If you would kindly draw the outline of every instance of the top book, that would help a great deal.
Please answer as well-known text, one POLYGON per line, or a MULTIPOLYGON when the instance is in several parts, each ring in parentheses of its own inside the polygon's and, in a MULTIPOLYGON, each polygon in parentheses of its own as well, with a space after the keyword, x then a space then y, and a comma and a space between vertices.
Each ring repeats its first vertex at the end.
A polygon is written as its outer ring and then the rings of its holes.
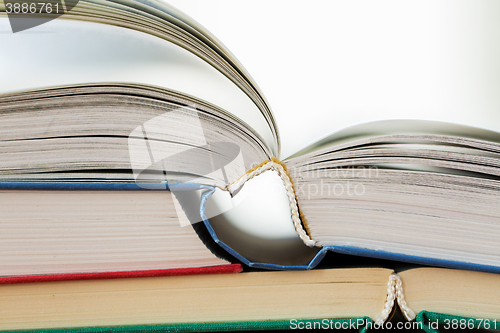
MULTIPOLYGON (((414 119, 401 119, 380 115, 378 121, 358 119, 358 123, 349 127, 332 127, 334 133, 284 158, 280 157, 281 142, 275 117, 261 90, 232 54, 205 29, 183 13, 160 1, 95 1, 66 2, 64 15, 35 7, 36 17, 7 1, 0 8, 0 29, 15 31, 2 37, 2 47, 9 63, 0 82, 0 176, 2 182, 134 182, 146 190, 165 183, 184 210, 185 216, 191 223, 203 221, 218 244, 245 263, 268 268, 310 268, 318 262, 327 250, 443 266, 498 271, 500 266, 500 195, 500 126, 492 115, 489 127, 470 126, 466 117, 437 121, 416 112, 414 119), (282 253, 263 254, 254 248, 266 242, 265 234, 258 241, 226 232, 232 219, 252 226, 256 220, 273 220, 275 211, 289 223, 284 229, 294 229, 299 240, 312 249, 294 259, 282 253), (281 191, 267 196, 272 177, 279 180, 281 191), (256 200, 244 198, 252 190, 256 200)), ((295 127, 298 137, 302 130, 295 127)))

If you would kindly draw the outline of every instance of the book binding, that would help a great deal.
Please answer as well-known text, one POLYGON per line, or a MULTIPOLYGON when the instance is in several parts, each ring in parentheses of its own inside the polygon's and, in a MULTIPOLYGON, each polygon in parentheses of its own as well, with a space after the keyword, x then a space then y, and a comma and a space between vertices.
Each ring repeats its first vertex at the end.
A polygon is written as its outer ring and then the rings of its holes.
POLYGON ((176 191, 193 191, 202 190, 199 212, 203 222, 210 236, 216 244, 240 262, 250 267, 262 269, 277 270, 309 270, 317 266, 325 256, 328 251, 344 254, 390 260, 433 266, 494 273, 500 273, 500 267, 487 265, 408 255, 404 254, 373 250, 349 246, 327 246, 321 247, 316 255, 308 262, 301 265, 283 265, 259 262, 254 262, 246 258, 220 240, 205 214, 207 202, 210 197, 215 191, 215 187, 206 185, 202 185, 191 183, 169 184, 163 182, 148 184, 147 190, 136 183, 88 182, 0 182, 0 190, 38 190, 43 191, 48 190, 73 191, 71 190, 118 191, 157 190, 165 190, 170 191, 171 187, 174 187, 176 191))

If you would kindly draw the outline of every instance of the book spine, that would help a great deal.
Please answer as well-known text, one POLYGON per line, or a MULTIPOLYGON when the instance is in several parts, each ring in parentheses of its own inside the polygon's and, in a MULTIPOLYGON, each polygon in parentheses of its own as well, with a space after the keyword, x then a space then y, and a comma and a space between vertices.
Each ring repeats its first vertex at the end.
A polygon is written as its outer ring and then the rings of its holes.
POLYGON ((152 270, 127 271, 107 272, 86 273, 66 274, 35 275, 21 276, 16 276, 0 277, 0 284, 32 283, 39 282, 50 282, 59 281, 82 280, 113 279, 151 277, 189 275, 211 274, 237 273, 242 272, 243 268, 240 264, 227 264, 229 265, 224 265, 204 267, 152 270))

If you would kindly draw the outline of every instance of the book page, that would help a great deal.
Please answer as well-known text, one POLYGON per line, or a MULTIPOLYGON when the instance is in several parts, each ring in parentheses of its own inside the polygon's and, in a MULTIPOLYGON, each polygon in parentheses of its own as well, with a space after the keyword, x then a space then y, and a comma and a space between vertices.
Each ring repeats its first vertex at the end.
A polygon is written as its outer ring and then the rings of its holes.
POLYGON ((0 190, 0 276, 18 276, 31 275, 131 271, 212 266, 224 264, 228 262, 218 258, 208 250, 191 227, 181 228, 179 219, 180 215, 175 211, 172 193, 163 191, 50 191, 0 190))
MULTIPOLYGON (((480 140, 486 144, 490 141, 492 145, 500 143, 500 133, 479 128, 443 122, 439 122, 420 120, 388 120, 359 124, 334 133, 324 139, 320 140, 289 157, 288 160, 296 158, 304 161, 308 159, 309 154, 319 154, 328 152, 343 148, 350 147, 364 143, 374 143, 383 138, 393 137, 394 140, 399 137, 400 141, 404 136, 406 142, 413 144, 416 148, 418 145, 417 137, 448 137, 452 141, 454 137, 456 141, 467 138, 476 141, 480 140)), ((449 151, 453 149, 451 142, 449 147, 441 146, 440 149, 449 151)))
POLYGON ((71 20, 57 19, 23 32, 11 33, 8 18, 1 16, 0 21, 0 32, 2 32, 2 48, 10 51, 0 54, 0 61, 10 65, 3 68, 0 86, 0 93, 13 92, 48 87, 92 83, 106 83, 110 82, 144 84, 162 87, 185 93, 216 105, 241 119, 253 128, 264 140, 271 149, 275 148, 273 135, 269 126, 261 112, 248 96, 226 77, 209 64, 183 48, 154 36, 129 29, 125 29, 109 25, 71 20), (36 61, 32 60, 36 53, 36 61))
POLYGON ((437 268, 420 268, 409 270, 399 273, 403 283, 403 292, 408 305, 415 313, 422 311, 427 311, 462 316, 473 318, 492 319, 499 319, 500 307, 500 275, 496 274, 480 272, 445 269, 437 268))
POLYGON ((243 322, 247 321, 300 320, 331 318, 357 318, 367 316, 374 318, 383 311, 387 294, 387 284, 392 271, 387 269, 374 268, 370 269, 346 269, 303 271, 253 272, 237 274, 217 274, 126 279, 0 285, 0 303, 10 305, 3 308, 0 314, 0 330, 16 330, 139 325, 186 323, 243 322))
POLYGON ((228 0, 171 0, 171 4, 190 15, 218 37, 239 59, 255 79, 268 99, 277 119, 282 141, 282 159, 336 131, 365 122, 394 119, 414 119, 442 121, 478 127, 496 131, 500 131, 500 100, 498 92, 500 81, 500 41, 496 33, 500 28, 498 17, 500 3, 492 1, 405 2, 391 1, 311 1, 306 4, 296 1, 270 1, 235 2, 228 0))

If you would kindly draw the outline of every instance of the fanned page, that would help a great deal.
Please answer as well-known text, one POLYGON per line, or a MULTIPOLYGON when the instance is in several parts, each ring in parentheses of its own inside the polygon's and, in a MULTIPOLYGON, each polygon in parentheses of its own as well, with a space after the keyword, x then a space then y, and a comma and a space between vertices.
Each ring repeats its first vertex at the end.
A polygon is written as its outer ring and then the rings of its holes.
POLYGON ((500 262, 498 241, 500 218, 500 133, 475 128, 444 123, 417 121, 389 121, 377 123, 361 125, 336 134, 286 161, 287 166, 295 185, 298 204, 305 218, 303 222, 314 245, 342 252, 428 264, 477 269, 491 271, 499 271, 500 262))
POLYGON ((273 155, 263 140, 250 126, 231 114, 211 104, 184 94, 152 86, 123 84, 92 84, 69 87, 36 90, 0 95, 0 102, 2 131, 0 144, 3 154, 0 176, 3 180, 44 181, 50 180, 153 182, 195 182, 222 187, 235 180, 247 169, 273 155))
MULTIPOLYGON (((208 50, 203 40, 198 40, 199 33, 190 37, 191 29, 184 23, 165 14, 151 17, 147 12, 154 9, 137 2, 131 2, 129 6, 111 2, 96 3, 80 1, 74 9, 61 18, 31 29, 40 32, 43 38, 36 34, 22 33, 6 35, 3 41, 8 52, 5 60, 13 64, 23 64, 23 66, 11 66, 5 70, 0 92, 10 92, 48 87, 90 83, 124 82, 135 84, 147 84, 182 92, 197 97, 214 104, 230 112, 244 121, 257 131, 277 155, 278 141, 276 125, 268 106, 244 74, 237 74, 238 68, 233 67, 212 50, 208 50), (93 17, 96 9, 106 12, 111 11, 103 22, 93 17), (155 19, 156 25, 146 28, 141 24, 144 19, 155 19), (38 61, 46 65, 39 66, 28 57, 36 51, 38 61), (24 73, 29 73, 31 79, 26 81, 24 73), (174 23, 168 22, 164 16, 169 16, 174 23), (125 23, 128 29, 121 28, 125 23), (179 34, 185 36, 179 39, 179 34)), ((6 7, 0 7, 0 29, 10 31, 9 20, 2 13, 6 7)), ((219 52, 224 53, 222 48, 218 48, 219 52)))
POLYGON ((494 1, 472 2, 468 0, 403 2, 361 0, 356 2, 342 1, 316 1, 291 5, 287 0, 240 2, 225 0, 172 0, 171 4, 193 17, 221 40, 237 56, 261 87, 272 107, 280 128, 282 160, 332 133, 363 123, 393 119, 408 120, 426 120, 448 122, 496 131, 500 131, 500 101, 498 97, 500 42, 496 35, 500 25, 497 14, 500 10, 500 4, 494 1))

